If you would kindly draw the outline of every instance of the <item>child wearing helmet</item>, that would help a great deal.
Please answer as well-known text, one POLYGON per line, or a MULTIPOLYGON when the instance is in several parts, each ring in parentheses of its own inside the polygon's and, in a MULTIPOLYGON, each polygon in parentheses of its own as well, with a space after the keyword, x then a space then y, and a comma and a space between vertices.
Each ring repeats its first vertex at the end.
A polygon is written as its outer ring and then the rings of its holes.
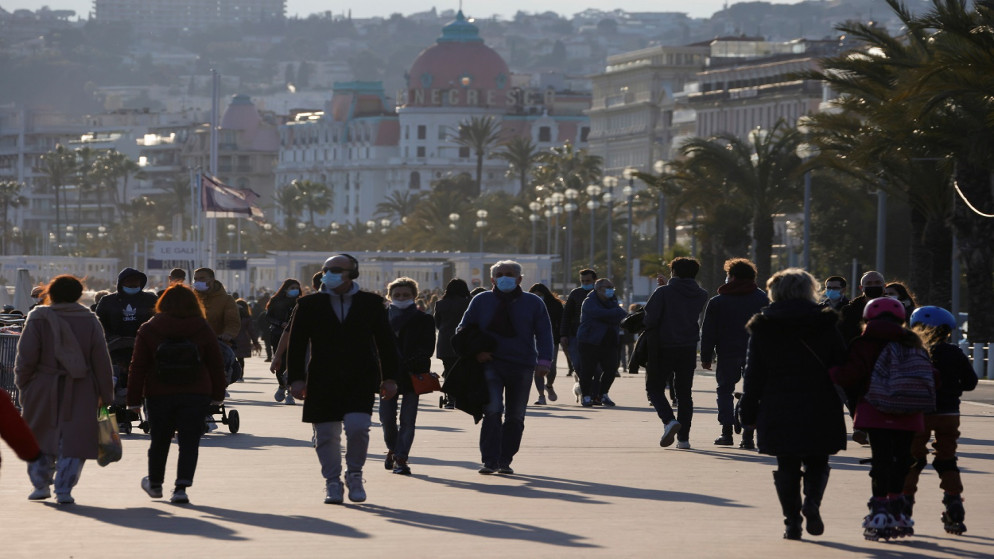
POLYGON ((911 450, 914 461, 905 482, 904 492, 913 505, 920 473, 927 464, 928 449, 926 445, 934 433, 934 450, 933 467, 939 475, 945 509, 942 519, 946 532, 954 534, 965 533, 963 500, 961 496, 963 489, 956 457, 960 420, 959 414, 960 398, 963 392, 972 390, 978 385, 978 379, 966 355, 956 346, 949 342, 950 335, 958 327, 955 317, 944 308, 932 306, 923 306, 914 311, 909 322, 912 330, 920 336, 933 364, 940 374, 936 394, 936 411, 924 415, 925 428, 914 435, 911 450))
POLYGON ((874 368, 881 354, 892 341, 906 348, 922 349, 922 343, 917 334, 903 327, 906 318, 905 307, 895 299, 883 297, 869 300, 862 313, 866 324, 862 333, 852 341, 846 363, 829 371, 833 381, 851 393, 858 395, 852 427, 868 432, 871 449, 871 476, 872 497, 869 503, 870 514, 865 517, 863 525, 865 537, 871 540, 886 539, 913 534, 910 502, 903 494, 904 484, 912 461, 911 444, 914 435, 924 429, 923 413, 889 414, 871 405, 866 398, 874 368))

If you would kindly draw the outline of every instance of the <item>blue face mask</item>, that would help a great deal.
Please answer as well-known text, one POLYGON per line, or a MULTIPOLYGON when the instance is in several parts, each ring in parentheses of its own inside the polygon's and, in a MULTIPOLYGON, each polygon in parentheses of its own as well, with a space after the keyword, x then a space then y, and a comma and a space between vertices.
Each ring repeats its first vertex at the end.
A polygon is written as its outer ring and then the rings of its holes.
POLYGON ((517 278, 513 277, 503 276, 496 278, 496 282, 495 282, 498 289, 503 292, 510 292, 514 290, 517 285, 517 278))
POLYGON ((827 289, 825 292, 827 298, 832 301, 836 301, 840 300, 842 295, 841 290, 831 289, 827 289))
POLYGON ((605 288, 604 293, 605 297, 609 298, 613 298, 615 294, 615 289, 613 288, 605 288))
POLYGON ((291 289, 286 291, 286 295, 291 298, 295 298, 299 296, 300 294, 300 290, 298 289, 291 289))
POLYGON ((592 283, 588 283, 590 284, 581 284, 581 286, 583 289, 588 291, 593 289, 594 288, 594 284, 592 283))
POLYGON ((323 274, 321 281, 326 287, 330 289, 334 289, 342 285, 344 281, 341 273, 333 273, 329 271, 323 274))
POLYGON ((140 292, 142 288, 138 287, 122 287, 122 290, 125 294, 130 295, 134 295, 140 292))

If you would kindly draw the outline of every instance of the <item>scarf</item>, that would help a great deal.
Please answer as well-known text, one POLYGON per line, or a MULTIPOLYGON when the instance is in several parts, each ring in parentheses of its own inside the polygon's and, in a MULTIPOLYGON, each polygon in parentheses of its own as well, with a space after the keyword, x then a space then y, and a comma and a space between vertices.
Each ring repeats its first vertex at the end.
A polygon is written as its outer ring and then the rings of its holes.
POLYGON ((405 309, 401 309, 390 305, 388 308, 388 316, 390 326, 395 335, 399 335, 400 331, 409 320, 415 316, 414 313, 419 312, 415 304, 405 309))
POLYGON ((757 288, 755 281, 751 279, 735 279, 720 286, 717 291, 719 295, 739 295, 748 294, 754 292, 757 288))
POLYGON ((487 330, 503 337, 511 338, 516 336, 516 330, 511 317, 511 306, 514 301, 524 293, 519 285, 512 291, 507 293, 500 291, 495 285, 492 290, 496 297, 498 302, 497 308, 491 321, 487 327, 487 330))

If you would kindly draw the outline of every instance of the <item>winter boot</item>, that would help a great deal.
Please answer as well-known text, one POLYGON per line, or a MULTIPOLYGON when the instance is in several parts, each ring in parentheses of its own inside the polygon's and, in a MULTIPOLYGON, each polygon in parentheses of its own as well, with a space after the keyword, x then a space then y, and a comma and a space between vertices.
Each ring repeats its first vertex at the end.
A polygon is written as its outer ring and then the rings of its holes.
POLYGON ((754 436, 755 430, 752 428, 744 427, 742 433, 742 438, 739 445, 739 449, 750 450, 755 450, 754 436))
POLYGON ((714 444, 720 446, 730 446, 734 443, 732 435, 733 425, 722 425, 722 429, 721 436, 714 440, 714 444))
POLYGON ((774 481, 784 518, 785 531, 783 535, 784 539, 797 540, 801 539, 802 529, 800 480, 801 476, 799 471, 784 472, 779 470, 773 472, 774 481))
POLYGON ((891 514, 894 518, 895 522, 893 533, 894 537, 904 537, 914 535, 914 522, 911 517, 913 501, 901 494, 901 496, 890 498, 888 505, 891 514))
POLYGON ((966 531, 966 527, 964 523, 965 516, 965 512, 961 495, 945 494, 942 501, 945 506, 945 510, 942 514, 942 520, 946 532, 952 534, 961 535, 966 531))
POLYGON ((806 520, 806 531, 812 535, 822 535, 824 531, 824 524, 820 515, 820 506, 828 481, 830 468, 826 465, 823 470, 808 471, 804 473, 803 483, 804 499, 801 511, 806 520))
POLYGON ((862 526, 864 530, 864 538, 871 541, 886 540, 892 537, 892 532, 896 523, 894 518, 888 509, 888 500, 884 497, 873 497, 868 503, 869 513, 864 519, 862 526))

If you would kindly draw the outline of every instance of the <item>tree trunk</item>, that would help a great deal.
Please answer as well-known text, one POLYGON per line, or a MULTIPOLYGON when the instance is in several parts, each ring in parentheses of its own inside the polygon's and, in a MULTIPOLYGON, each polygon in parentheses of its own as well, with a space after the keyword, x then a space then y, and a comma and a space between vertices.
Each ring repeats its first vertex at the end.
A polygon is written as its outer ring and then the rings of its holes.
POLYGON ((952 229, 940 218, 931 218, 925 223, 923 243, 925 250, 931 257, 931 264, 927 269, 930 273, 926 280, 929 286, 928 297, 918 301, 919 305, 929 304, 940 306, 947 309, 951 309, 951 292, 952 280, 950 271, 952 252, 952 229))
POLYGON ((931 279, 933 275, 933 254, 929 252, 928 247, 925 243, 925 231, 928 218, 924 213, 912 206, 910 210, 910 218, 911 234, 909 251, 910 255, 909 287, 914 295, 915 300, 918 305, 930 304, 923 301, 932 301, 931 292, 931 279))
MULTIPOLYGON (((994 247, 991 242, 994 237, 994 220, 975 214, 962 199, 956 199, 953 215, 953 224, 959 243, 959 255, 966 278, 968 293, 967 309, 970 314, 969 321, 968 340, 973 343, 985 343, 994 340, 994 268, 994 247)), ((975 207, 986 214, 994 213, 994 195, 991 188, 991 170, 959 160, 956 171, 956 181, 967 200, 975 207)))
POLYGON ((480 196, 482 192, 482 171, 484 154, 480 151, 477 155, 476 168, 476 174, 475 191, 474 198, 480 196))
POLYGON ((754 215, 753 220, 753 236, 756 246, 757 285, 764 285, 771 274, 772 258, 772 244, 774 236, 774 224, 772 215, 768 212, 761 212, 757 211, 754 215))

